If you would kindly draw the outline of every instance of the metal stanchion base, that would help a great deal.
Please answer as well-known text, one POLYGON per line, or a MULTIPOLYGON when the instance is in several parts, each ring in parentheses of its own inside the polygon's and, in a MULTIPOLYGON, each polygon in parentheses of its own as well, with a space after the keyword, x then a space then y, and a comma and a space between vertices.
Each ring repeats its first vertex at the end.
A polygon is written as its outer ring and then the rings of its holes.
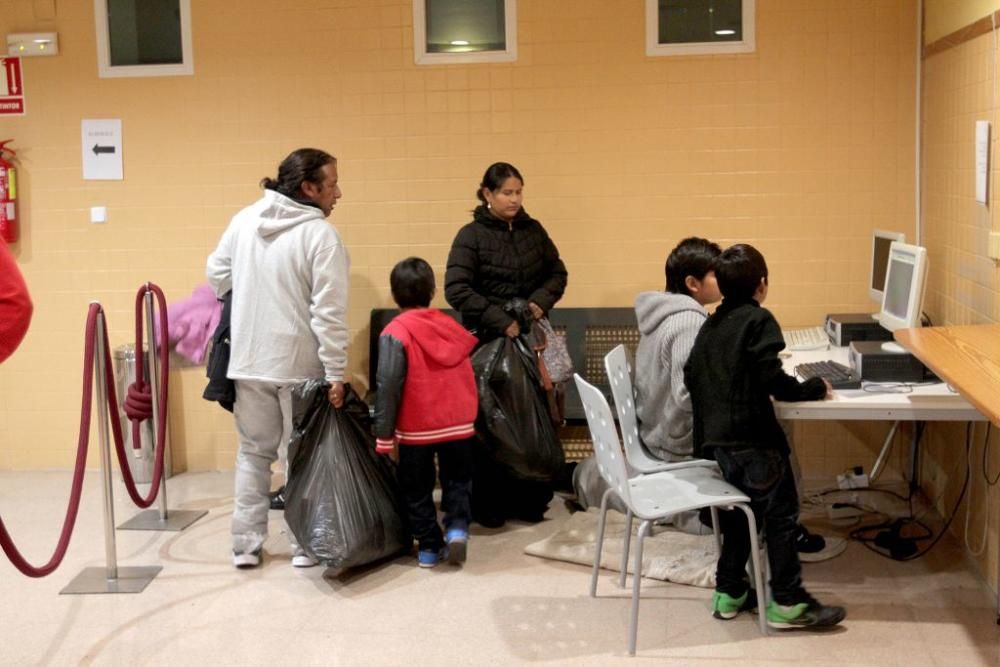
POLYGON ((162 566, 139 566, 137 567, 117 567, 117 579, 107 579, 107 567, 92 567, 86 568, 71 581, 65 588, 61 590, 59 594, 112 594, 139 593, 143 591, 149 583, 162 570, 162 566))
POLYGON ((149 530, 172 531, 181 531, 208 513, 204 510, 170 510, 166 518, 161 518, 159 510, 151 509, 141 512, 118 526, 118 530, 149 530))

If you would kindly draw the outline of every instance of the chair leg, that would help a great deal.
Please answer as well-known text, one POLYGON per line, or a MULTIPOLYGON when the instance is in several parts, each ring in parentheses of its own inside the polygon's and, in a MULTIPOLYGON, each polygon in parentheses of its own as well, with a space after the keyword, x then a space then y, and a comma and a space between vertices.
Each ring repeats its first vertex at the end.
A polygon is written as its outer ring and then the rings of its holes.
POLYGON ((629 634, 629 655, 634 656, 636 652, 638 616, 639 605, 644 538, 653 524, 650 520, 643 521, 638 532, 635 556, 633 568, 633 586, 631 612, 629 634))
POLYGON ((624 588, 626 584, 627 572, 627 566, 630 549, 631 535, 633 520, 633 514, 630 508, 626 513, 625 524, 624 528, 623 549, 620 566, 619 587, 624 588))
POLYGON ((713 532, 715 539, 718 553, 721 554, 722 544, 721 529, 720 531, 718 509, 715 505, 710 507, 713 532))
POLYGON ((607 489, 602 497, 600 508, 600 514, 592 573, 590 592, 590 597, 596 597, 597 588, 606 520, 608 500, 613 489, 607 489))
POLYGON ((751 509, 747 504, 735 505, 744 512, 747 518, 751 544, 751 559, 753 572, 758 598, 759 621, 761 633, 767 636, 768 630, 766 615, 766 609, 768 596, 766 587, 767 583, 763 574, 757 529, 755 518, 751 509))

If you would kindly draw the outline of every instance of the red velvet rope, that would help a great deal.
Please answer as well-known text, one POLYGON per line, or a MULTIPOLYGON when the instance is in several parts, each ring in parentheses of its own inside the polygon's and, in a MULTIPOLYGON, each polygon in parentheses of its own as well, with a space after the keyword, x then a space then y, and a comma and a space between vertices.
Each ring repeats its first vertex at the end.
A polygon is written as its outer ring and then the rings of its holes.
MULTIPOLYGON (((118 413, 118 405, 108 337, 104 337, 103 350, 96 352, 94 338, 97 316, 104 312, 100 304, 94 303, 89 306, 86 330, 82 401, 77 453, 69 501, 58 543, 48 563, 39 567, 31 566, 20 552, 0 517, 0 546, 14 566, 23 574, 30 577, 45 577, 61 564, 67 550, 78 512, 89 442, 90 424, 93 395, 93 369, 95 352, 103 354, 105 359, 105 375, 108 397, 108 408, 115 448, 126 489, 135 504, 143 508, 149 507, 156 499, 162 477, 164 462, 169 363, 168 334, 165 298, 159 287, 149 282, 139 290, 136 301, 136 372, 137 382, 129 387, 129 395, 135 394, 140 402, 151 394, 149 388, 142 380, 144 376, 144 356, 142 350, 143 297, 147 290, 155 293, 160 311, 160 348, 159 419, 155 452, 156 458, 150 492, 145 499, 139 495, 127 461, 118 413)), ((133 446, 138 448, 140 444, 139 425, 143 417, 133 411, 128 414, 133 421, 133 446)), ((145 401, 151 406, 151 397, 145 401)))
MULTIPOLYGON (((146 291, 152 292, 156 298, 160 312, 159 383, 158 405, 160 418, 158 423, 154 451, 155 461, 149 493, 145 498, 139 494, 129 467, 118 417, 118 405, 110 359, 110 347, 105 347, 107 381, 109 398, 108 403, 116 453, 126 490, 134 503, 141 508, 149 508, 156 499, 163 474, 166 434, 166 419, 169 367, 168 326, 165 295, 156 284, 148 283, 137 291, 135 306, 136 312, 135 343, 136 357, 136 382, 128 388, 127 394, 132 400, 126 399, 126 412, 132 422, 133 448, 138 449, 141 445, 140 423, 151 416, 151 410, 144 414, 134 410, 136 403, 151 403, 149 386, 144 382, 145 355, 141 353, 143 348, 144 298, 146 291)), ((151 340, 151 348, 156 343, 151 340)))
POLYGON ((97 314, 102 312, 101 305, 94 303, 89 308, 86 327, 85 352, 83 375, 83 389, 77 454, 69 502, 65 516, 61 533, 55 551, 49 561, 43 566, 35 567, 26 561, 15 545, 6 527, 0 517, 0 545, 12 564, 22 573, 30 577, 44 577, 54 571, 63 560, 75 525, 82 489, 89 439, 93 386, 94 336, 97 314))

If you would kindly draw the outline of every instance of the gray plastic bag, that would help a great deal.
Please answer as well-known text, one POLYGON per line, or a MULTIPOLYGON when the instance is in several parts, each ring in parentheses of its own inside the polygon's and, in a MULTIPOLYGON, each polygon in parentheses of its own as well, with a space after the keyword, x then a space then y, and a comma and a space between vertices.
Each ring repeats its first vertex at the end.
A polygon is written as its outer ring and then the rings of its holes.
POLYGON ((412 539, 405 519, 394 465, 390 459, 375 453, 368 407, 348 385, 343 408, 335 409, 327 400, 328 384, 320 379, 301 384, 293 392, 293 433, 289 446, 289 478, 285 488, 285 518, 298 543, 309 556, 330 567, 347 568, 373 562, 412 548, 412 539))

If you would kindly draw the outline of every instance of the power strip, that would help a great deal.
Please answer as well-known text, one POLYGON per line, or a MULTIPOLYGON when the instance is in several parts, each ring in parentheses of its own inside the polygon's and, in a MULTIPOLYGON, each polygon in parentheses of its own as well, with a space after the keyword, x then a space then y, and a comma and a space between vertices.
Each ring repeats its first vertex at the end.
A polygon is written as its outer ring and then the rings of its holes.
MULTIPOLYGON (((848 519, 858 517, 863 515, 864 511, 853 504, 846 502, 834 502, 826 506, 827 514, 829 519, 834 521, 848 519)), ((850 503, 856 503, 857 501, 855 497, 850 503)))

